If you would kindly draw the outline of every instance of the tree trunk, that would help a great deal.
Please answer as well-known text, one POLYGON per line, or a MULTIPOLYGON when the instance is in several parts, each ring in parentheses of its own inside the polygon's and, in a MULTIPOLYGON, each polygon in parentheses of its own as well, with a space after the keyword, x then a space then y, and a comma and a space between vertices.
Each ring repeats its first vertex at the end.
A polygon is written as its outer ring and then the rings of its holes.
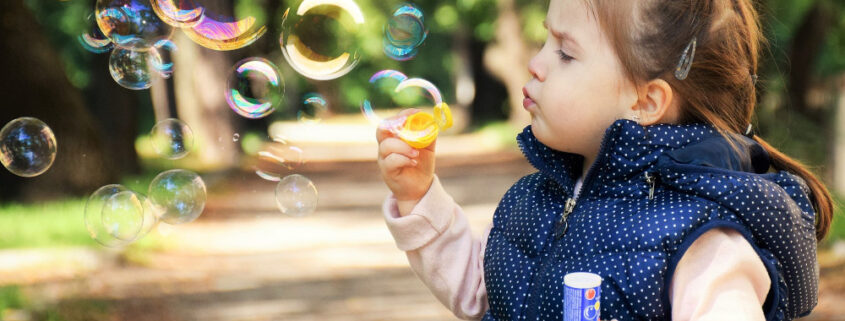
POLYGON ((178 118, 186 123, 193 130, 195 150, 191 151, 204 169, 224 169, 237 165, 238 157, 238 150, 232 138, 234 133, 233 122, 234 113, 228 106, 224 97, 228 76, 233 64, 232 60, 226 53, 205 48, 194 43, 178 31, 173 37, 178 49, 173 54, 174 70, 173 79, 175 91, 175 102, 178 115, 169 115, 169 117, 178 118))
POLYGON ((836 116, 834 126, 834 136, 833 147, 834 154, 832 162, 833 172, 833 190, 840 193, 845 192, 845 72, 839 77, 838 96, 838 105, 836 108, 836 116))
POLYGON ((521 89, 530 78, 526 68, 530 58, 530 49, 524 40, 522 34, 522 30, 517 12, 513 0, 499 0, 498 9, 499 15, 496 22, 495 43, 488 46, 487 50, 484 55, 484 64, 489 71, 503 82, 508 93, 510 109, 509 116, 509 122, 517 128, 521 128, 530 122, 530 116, 522 107, 523 94, 521 89))
POLYGON ((90 114, 86 110, 82 93, 68 81, 61 59, 44 35, 33 14, 21 0, 0 1, 0 50, 3 54, 0 64, 0 86, 4 93, 4 104, 0 111, 0 123, 5 124, 17 117, 29 116, 41 119, 54 131, 58 145, 55 162, 48 171, 38 177, 26 178, 15 176, 4 169, 0 169, 0 199, 39 200, 69 195, 81 195, 89 193, 99 186, 116 181, 116 176, 112 161, 103 150, 101 137, 90 114))
POLYGON ((806 115, 820 123, 825 123, 826 113, 809 108, 807 101, 807 94, 810 87, 813 74, 813 68, 831 25, 831 10, 827 9, 824 1, 816 1, 794 33, 790 53, 790 69, 788 83, 789 104, 787 107, 806 115))

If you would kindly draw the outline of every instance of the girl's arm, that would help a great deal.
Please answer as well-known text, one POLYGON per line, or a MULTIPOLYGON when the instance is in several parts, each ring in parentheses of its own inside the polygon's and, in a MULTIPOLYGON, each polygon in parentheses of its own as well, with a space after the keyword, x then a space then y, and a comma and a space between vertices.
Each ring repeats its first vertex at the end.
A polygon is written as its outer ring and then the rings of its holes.
POLYGON ((386 223, 396 242, 398 248, 406 252, 411 268, 436 297, 460 319, 480 319, 488 308, 487 295, 483 275, 483 257, 490 226, 481 238, 473 237, 466 217, 462 210, 445 191, 436 175, 427 193, 407 215, 401 215, 395 198, 391 194, 385 202, 383 207, 386 223))
POLYGON ((765 266, 747 240, 737 231, 726 228, 716 228, 701 235, 683 255, 676 268, 670 288, 673 320, 764 320, 763 305, 772 284, 765 266))

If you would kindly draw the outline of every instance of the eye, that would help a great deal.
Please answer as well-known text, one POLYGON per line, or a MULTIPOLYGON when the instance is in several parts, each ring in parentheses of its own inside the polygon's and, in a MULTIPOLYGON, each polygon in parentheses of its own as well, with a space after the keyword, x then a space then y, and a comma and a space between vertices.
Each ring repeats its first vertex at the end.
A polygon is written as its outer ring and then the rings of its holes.
POLYGON ((574 60, 574 58, 570 56, 561 50, 557 50, 556 53, 561 57, 559 58, 565 62, 568 62, 572 60, 574 60))

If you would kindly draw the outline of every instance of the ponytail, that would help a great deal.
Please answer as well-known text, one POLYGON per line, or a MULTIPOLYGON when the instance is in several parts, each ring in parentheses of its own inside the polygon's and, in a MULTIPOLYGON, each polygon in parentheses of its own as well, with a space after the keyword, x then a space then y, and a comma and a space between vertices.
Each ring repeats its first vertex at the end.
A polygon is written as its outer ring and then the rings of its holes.
POLYGON ((760 144, 769 154, 772 165, 775 169, 788 171, 802 178, 807 184, 810 189, 810 198, 816 213, 815 227, 816 229, 816 239, 820 242, 828 234, 833 216, 833 202, 830 193, 824 184, 800 162, 789 157, 770 145, 758 136, 754 136, 754 140, 760 144))

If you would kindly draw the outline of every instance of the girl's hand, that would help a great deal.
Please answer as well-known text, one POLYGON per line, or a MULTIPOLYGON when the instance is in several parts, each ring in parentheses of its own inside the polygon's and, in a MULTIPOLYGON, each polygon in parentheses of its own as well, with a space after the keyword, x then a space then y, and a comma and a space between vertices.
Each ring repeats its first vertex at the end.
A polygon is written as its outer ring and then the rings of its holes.
MULTIPOLYGON (((388 130, 380 127, 377 131, 377 138, 379 145, 378 163, 382 177, 388 187, 392 191, 398 202, 400 214, 406 216, 410 211, 427 192, 433 180, 434 170, 434 154, 436 141, 424 149, 415 149, 403 141, 388 130)), ((407 109, 390 119, 395 119, 407 116, 419 111, 414 109, 407 109)))

